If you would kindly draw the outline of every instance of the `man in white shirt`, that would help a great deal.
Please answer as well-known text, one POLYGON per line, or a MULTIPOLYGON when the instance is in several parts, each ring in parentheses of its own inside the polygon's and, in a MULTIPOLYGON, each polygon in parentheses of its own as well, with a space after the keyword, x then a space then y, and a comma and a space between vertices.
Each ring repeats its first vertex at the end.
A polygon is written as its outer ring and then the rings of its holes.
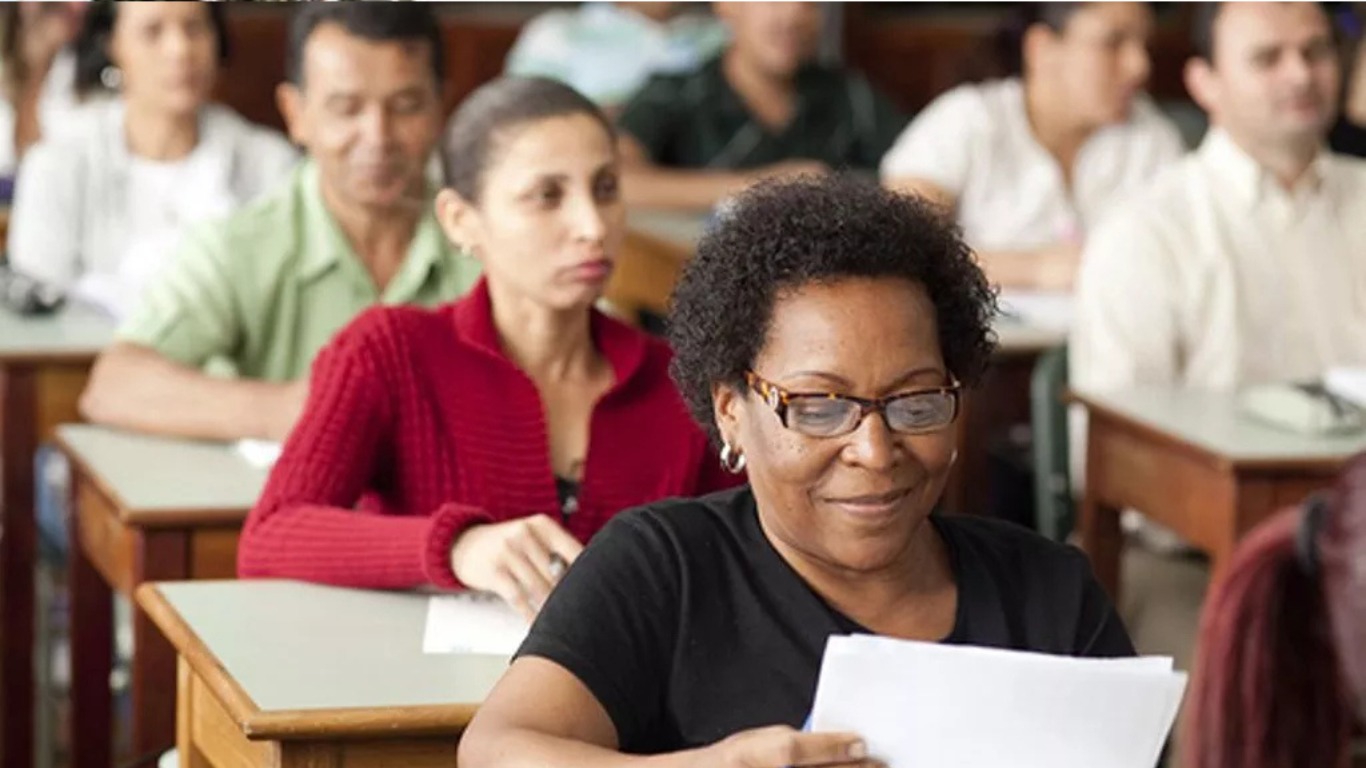
POLYGON ((1197 22, 1198 54, 1186 64, 1186 86, 1210 118, 1211 130, 1198 150, 1161 175, 1104 221, 1087 243, 1079 282, 1077 314, 1071 344, 1071 383, 1094 389, 1132 385, 1177 385, 1231 391, 1249 384, 1319 379, 1329 366, 1366 363, 1366 162, 1328 153, 1324 140, 1334 119, 1341 69, 1328 17, 1317 3, 1226 3, 1203 9, 1197 22))

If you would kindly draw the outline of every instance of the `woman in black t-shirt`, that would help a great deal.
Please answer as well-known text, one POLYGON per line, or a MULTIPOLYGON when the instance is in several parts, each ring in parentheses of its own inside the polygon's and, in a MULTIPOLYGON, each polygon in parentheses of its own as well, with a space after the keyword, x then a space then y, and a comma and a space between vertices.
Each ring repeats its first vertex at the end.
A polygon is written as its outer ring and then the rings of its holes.
POLYGON ((751 487, 698 499, 663 502, 619 516, 590 544, 545 605, 517 659, 482 708, 462 741, 458 762, 465 767, 635 765, 634 755, 659 755, 658 765, 713 766, 862 765, 866 758, 857 734, 799 733, 812 701, 824 644, 831 634, 869 632, 904 638, 1096 656, 1133 654, 1125 631, 1080 552, 995 520, 932 514, 956 455, 954 422, 961 388, 976 382, 992 350, 993 293, 953 225, 928 203, 846 177, 827 176, 761 184, 742 195, 701 242, 675 293, 670 332, 676 355, 672 372, 696 417, 722 446, 722 462, 734 472, 747 467, 751 487))

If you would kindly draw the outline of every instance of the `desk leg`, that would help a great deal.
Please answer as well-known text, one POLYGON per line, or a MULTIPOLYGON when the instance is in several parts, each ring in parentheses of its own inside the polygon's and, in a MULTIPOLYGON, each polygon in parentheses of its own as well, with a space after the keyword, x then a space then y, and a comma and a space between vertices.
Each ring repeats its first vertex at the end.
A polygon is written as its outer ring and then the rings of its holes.
POLYGON ((36 564, 36 528, 34 514, 33 458, 38 443, 36 377, 33 370, 0 366, 0 494, 0 633, 0 765, 28 768, 34 764, 34 599, 34 575, 36 564))
POLYGON ((188 662, 183 657, 177 659, 176 742, 180 768, 213 768, 211 763, 204 757, 195 739, 194 687, 196 683, 193 672, 188 662))
MULTIPOLYGON (((177 656, 175 650, 144 611, 134 602, 133 624, 134 646, 131 675, 132 699, 133 753, 140 755, 170 748, 175 743, 176 725, 176 706, 177 656)), ((133 590, 145 582, 188 579, 189 539, 183 531, 141 531, 137 571, 133 590)))
POLYGON ((1080 522, 1082 545, 1089 557, 1096 577, 1109 595, 1113 603, 1118 604, 1120 592, 1120 576, 1123 539, 1120 521, 1120 509, 1100 502, 1089 489, 1084 495, 1080 513, 1080 522))
POLYGON ((88 556, 84 547, 79 511, 79 489, 88 480, 75 471, 72 477, 69 526, 70 548, 71 672, 71 765, 75 768, 108 768, 112 762, 111 728, 112 714, 110 680, 113 657, 113 630, 112 591, 88 556))

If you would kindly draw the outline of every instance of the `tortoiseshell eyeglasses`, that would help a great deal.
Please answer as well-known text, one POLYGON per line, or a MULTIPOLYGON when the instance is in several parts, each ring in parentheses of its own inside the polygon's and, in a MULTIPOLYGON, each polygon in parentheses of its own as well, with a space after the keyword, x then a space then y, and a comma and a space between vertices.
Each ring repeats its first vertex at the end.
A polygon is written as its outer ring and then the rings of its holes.
POLYGON ((956 383, 940 387, 913 390, 877 399, 868 399, 834 393, 812 393, 788 391, 751 371, 746 373, 746 383, 776 414, 784 427, 811 437, 837 437, 855 431, 867 415, 876 411, 891 431, 903 434, 924 434, 944 429, 955 420, 959 407, 960 386, 956 383))

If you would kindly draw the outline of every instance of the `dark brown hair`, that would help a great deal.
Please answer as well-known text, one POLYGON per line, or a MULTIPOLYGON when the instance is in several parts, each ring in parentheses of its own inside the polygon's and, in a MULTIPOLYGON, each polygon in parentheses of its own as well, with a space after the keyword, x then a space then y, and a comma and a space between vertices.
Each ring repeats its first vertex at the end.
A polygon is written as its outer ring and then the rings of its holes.
MULTIPOLYGON (((76 57, 75 88, 78 94, 85 95, 104 88, 100 74, 112 64, 108 49, 117 17, 117 9, 120 3, 109 0, 96 0, 91 5, 84 19, 81 30, 74 42, 76 57)), ((216 39, 220 65, 229 61, 231 46, 223 3, 207 2, 203 4, 210 16, 210 23, 216 39)))
POLYGON ((481 86, 462 102, 448 124, 443 144, 443 162, 446 184, 468 202, 477 203, 480 195, 483 176, 500 141, 514 128, 550 118, 581 114, 593 118, 614 141, 615 131, 611 123, 596 104, 569 86, 547 78, 504 76, 481 86))
POLYGON ((444 79, 444 52, 439 24, 433 12, 426 4, 410 2, 304 2, 297 5, 290 23, 286 67, 287 79, 295 85, 303 88, 303 58, 308 39, 319 26, 328 23, 338 24, 350 35, 374 42, 425 42, 428 46, 432 73, 438 88, 444 79))

